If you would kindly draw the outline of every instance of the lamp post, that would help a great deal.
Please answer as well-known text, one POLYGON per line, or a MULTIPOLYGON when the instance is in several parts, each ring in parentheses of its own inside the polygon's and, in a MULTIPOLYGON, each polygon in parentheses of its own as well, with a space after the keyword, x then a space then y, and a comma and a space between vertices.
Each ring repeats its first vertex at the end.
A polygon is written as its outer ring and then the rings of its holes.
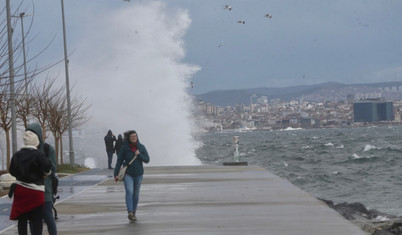
POLYGON ((73 166, 75 165, 74 154, 73 142, 72 133, 72 124, 71 111, 70 92, 69 83, 68 62, 67 49, 66 34, 65 23, 64 6, 64 2, 65 1, 61 0, 62 18, 63 31, 64 51, 65 70, 66 78, 66 89, 67 99, 68 119, 68 123, 69 141, 69 145, 70 151, 69 153, 70 165, 73 166))
POLYGON ((25 38, 23 22, 23 17, 25 16, 25 12, 21 12, 19 16, 21 19, 21 23, 22 37, 23 49, 23 53, 24 71, 25 89, 25 94, 27 95, 28 90, 27 77, 26 60, 25 43, 25 38))
POLYGON ((25 15, 25 12, 21 12, 18 16, 10 16, 18 18, 17 17, 21 19, 21 28, 22 36, 23 54, 23 60, 24 72, 25 90, 25 94, 27 94, 28 86, 27 76, 26 61, 25 41, 25 37, 23 21, 23 17, 25 17, 29 15, 25 15))
POLYGON ((9 56, 8 54, 9 65, 10 87, 10 108, 11 112, 12 136, 12 152, 13 154, 18 151, 17 150, 17 142, 16 121, 15 100, 14 79, 14 70, 13 57, 12 36, 11 18, 10 7, 10 0, 6 0, 7 23, 8 45, 8 50, 9 56))

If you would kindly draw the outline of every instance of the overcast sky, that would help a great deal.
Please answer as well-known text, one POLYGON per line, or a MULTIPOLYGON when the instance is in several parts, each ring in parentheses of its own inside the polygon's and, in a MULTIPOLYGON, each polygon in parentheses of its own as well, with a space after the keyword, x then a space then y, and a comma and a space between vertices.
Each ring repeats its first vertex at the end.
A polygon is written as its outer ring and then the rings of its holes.
MULTIPOLYGON (((132 128, 138 130, 140 139, 149 145, 157 159, 169 159, 170 163, 179 156, 192 156, 198 143, 192 139, 191 107, 189 94, 199 94, 214 90, 266 87, 279 87, 335 81, 346 83, 364 83, 394 81, 402 81, 402 1, 396 0, 239 0, 173 0, 163 1, 131 0, 64 0, 65 6, 70 83, 74 85, 74 93, 87 98, 91 106, 91 125, 105 134, 109 128, 117 134, 132 128), (224 8, 228 4, 232 10, 224 8)), ((20 9, 30 16, 23 19, 26 28, 34 12, 33 26, 27 40, 28 57, 34 55, 54 40, 43 54, 27 66, 33 68, 34 64, 45 65, 63 59, 63 45, 60 0, 36 0, 33 13, 32 1, 25 0, 20 9)), ((60 83, 64 83, 64 64, 60 63, 45 74, 49 77, 57 78, 60 83)), ((11 0, 12 10, 22 2, 11 0)), ((180 159, 182 164, 192 163, 194 159, 180 159)), ((14 37, 18 37, 21 25, 17 24, 14 37)), ((103 146, 102 137, 96 146, 103 146)), ((2 1, 0 7, 6 4, 2 1)))
MULTIPOLYGON (((191 77, 195 87, 189 90, 193 95, 219 89, 266 87, 279 87, 303 84, 313 84, 330 81, 336 81, 346 83, 358 83, 402 80, 402 2, 397 0, 334 0, 330 1, 314 0, 226 0, 171 0, 163 1, 166 5, 163 11, 187 10, 191 23, 182 36, 185 55, 181 62, 199 66, 200 70, 191 77), (223 9, 229 4, 233 10, 223 9), (263 17, 269 13, 273 18, 263 17), (236 23, 242 19, 246 24, 236 23)), ((130 2, 119 0, 66 0, 65 5, 69 52, 76 51, 85 31, 92 31, 84 26, 91 22, 100 22, 101 18, 107 16, 107 12, 116 11, 151 2, 134 0, 130 2)), ((48 38, 56 33, 56 38, 51 51, 51 59, 62 58, 60 1, 50 0, 36 1, 35 31, 40 33, 39 38, 48 38)), ((139 21, 144 20, 132 15, 127 18, 128 23, 131 17, 139 21)))
POLYGON ((201 93, 215 89, 269 87, 278 87, 334 81, 346 83, 360 83, 402 80, 402 23, 402 1, 362 0, 336 0, 330 1, 322 0, 291 0, 211 1, 183 1, 188 4, 177 4, 188 8, 193 22, 185 38, 187 47, 187 60, 198 65, 202 68, 194 77, 195 86, 194 93, 201 93), (224 4, 232 5, 232 10, 228 11, 223 9, 224 4), (246 24, 238 24, 236 20, 244 20, 246 24), (264 14, 271 14, 272 18, 265 18, 264 14))

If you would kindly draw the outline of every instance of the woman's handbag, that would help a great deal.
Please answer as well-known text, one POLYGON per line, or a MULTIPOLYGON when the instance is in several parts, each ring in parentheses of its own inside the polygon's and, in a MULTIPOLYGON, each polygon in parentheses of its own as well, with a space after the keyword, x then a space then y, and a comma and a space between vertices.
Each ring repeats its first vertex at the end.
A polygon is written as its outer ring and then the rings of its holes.
POLYGON ((137 157, 136 155, 129 163, 129 164, 120 168, 118 175, 118 181, 123 181, 124 179, 125 174, 128 166, 132 164, 137 157))

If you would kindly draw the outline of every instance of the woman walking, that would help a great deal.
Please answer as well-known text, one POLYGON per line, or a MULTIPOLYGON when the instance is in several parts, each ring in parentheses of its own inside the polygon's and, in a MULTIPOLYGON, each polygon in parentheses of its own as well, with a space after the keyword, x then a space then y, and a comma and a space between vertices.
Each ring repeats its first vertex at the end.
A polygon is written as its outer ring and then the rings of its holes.
POLYGON ((36 149, 40 143, 37 135, 30 131, 26 131, 23 136, 24 146, 17 152, 12 157, 9 169, 10 174, 17 178, 14 186, 14 197, 11 210, 10 217, 11 220, 18 220, 18 235, 27 235, 27 222, 30 221, 31 234, 36 235, 41 235, 43 227, 43 206, 45 201, 44 192, 45 191, 44 180, 51 172, 51 161, 41 152, 36 149))
POLYGON ((140 143, 137 134, 135 130, 131 130, 124 133, 124 141, 121 149, 118 155, 117 161, 115 166, 114 175, 116 183, 118 179, 118 174, 121 166, 124 165, 125 166, 129 164, 131 160, 135 158, 135 159, 128 167, 125 174, 124 179, 124 183, 126 195, 125 198, 128 215, 128 220, 136 220, 136 212, 139 199, 140 187, 142 182, 144 170, 143 167, 143 162, 147 164, 150 160, 148 153, 144 145, 140 143))

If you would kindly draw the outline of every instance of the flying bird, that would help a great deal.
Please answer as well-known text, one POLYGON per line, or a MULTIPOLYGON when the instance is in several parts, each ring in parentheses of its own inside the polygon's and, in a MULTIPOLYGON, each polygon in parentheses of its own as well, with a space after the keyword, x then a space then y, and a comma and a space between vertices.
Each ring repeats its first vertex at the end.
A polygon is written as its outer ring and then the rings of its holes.
POLYGON ((223 44, 219 44, 218 47, 219 48, 223 46, 223 44))
POLYGON ((226 9, 230 11, 232 10, 232 7, 228 5, 225 5, 224 9, 226 9))
POLYGON ((192 80, 191 83, 191 88, 194 88, 194 84, 192 80))
POLYGON ((265 17, 271 19, 272 17, 272 15, 268 14, 266 14, 265 17))
POLYGON ((244 24, 245 24, 245 21, 244 20, 240 20, 238 21, 237 22, 237 23, 244 24))

